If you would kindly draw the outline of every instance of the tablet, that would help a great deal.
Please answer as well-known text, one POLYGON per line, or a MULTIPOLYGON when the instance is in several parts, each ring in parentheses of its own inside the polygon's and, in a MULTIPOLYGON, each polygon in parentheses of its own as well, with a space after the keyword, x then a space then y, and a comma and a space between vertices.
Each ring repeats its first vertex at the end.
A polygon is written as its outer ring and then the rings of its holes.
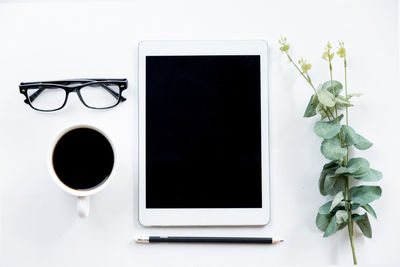
POLYGON ((266 225, 270 219, 268 98, 267 75, 267 45, 265 41, 142 41, 139 46, 139 220, 143 226, 266 225))

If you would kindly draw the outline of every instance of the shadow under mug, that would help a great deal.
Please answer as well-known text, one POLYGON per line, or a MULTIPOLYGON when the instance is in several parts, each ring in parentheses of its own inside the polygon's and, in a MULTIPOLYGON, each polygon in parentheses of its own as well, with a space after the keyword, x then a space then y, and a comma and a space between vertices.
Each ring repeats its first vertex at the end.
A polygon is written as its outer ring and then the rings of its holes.
POLYGON ((78 200, 77 205, 78 211, 78 215, 83 218, 88 217, 90 204, 89 200, 89 196, 97 193, 104 189, 111 181, 115 167, 115 155, 113 146, 110 140, 105 133, 96 127, 82 124, 70 127, 62 131, 51 145, 48 162, 49 171, 54 181, 61 189, 70 194, 77 196, 78 200))

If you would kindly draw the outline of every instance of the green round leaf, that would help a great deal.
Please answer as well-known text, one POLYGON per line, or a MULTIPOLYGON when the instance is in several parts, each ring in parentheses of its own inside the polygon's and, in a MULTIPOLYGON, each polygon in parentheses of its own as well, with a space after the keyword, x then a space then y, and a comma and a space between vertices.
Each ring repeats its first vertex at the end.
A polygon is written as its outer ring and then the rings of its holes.
POLYGON ((323 214, 328 214, 332 211, 330 209, 332 202, 333 201, 328 201, 330 202, 327 202, 324 204, 319 208, 318 213, 323 214))
POLYGON ((327 175, 324 182, 324 191, 328 194, 333 196, 335 195, 342 190, 344 186, 344 182, 342 176, 337 176, 333 174, 334 175, 327 175))
POLYGON ((331 202, 330 210, 328 211, 332 211, 344 198, 343 191, 340 191, 340 192, 336 194, 334 198, 331 202))
POLYGON ((352 214, 352 221, 356 222, 356 221, 364 219, 366 216, 366 214, 361 215, 356 213, 352 214))
POLYGON ((316 94, 317 94, 318 99, 320 103, 328 107, 334 107, 335 103, 335 96, 331 93, 325 89, 322 89, 322 88, 318 90, 316 94))
POLYGON ((369 213, 376 219, 377 219, 377 216, 375 210, 368 204, 364 205, 361 207, 363 208, 369 213))
POLYGON ((321 88, 327 90, 334 95, 337 96, 339 95, 343 88, 342 84, 339 82, 335 80, 332 81, 332 84, 330 80, 325 82, 324 82, 321 88))
POLYGON ((357 136, 358 140, 356 144, 354 144, 355 147, 360 150, 365 150, 369 148, 374 144, 368 140, 360 135, 358 133, 357 136))
POLYGON ((329 214, 322 214, 318 213, 316 219, 316 225, 321 231, 325 232, 328 225, 333 215, 329 214))
POLYGON ((353 179, 354 178, 361 181, 370 182, 374 182, 379 180, 382 179, 382 174, 381 172, 374 169, 370 169, 364 173, 358 174, 353 175, 353 179))
POLYGON ((368 212, 370 214, 376 219, 377 217, 375 210, 368 204, 363 205, 361 206, 360 204, 355 203, 351 204, 351 206, 352 211, 353 210, 357 210, 356 209, 361 207, 362 208, 368 212))
POLYGON ((364 235, 365 236, 369 238, 373 237, 372 236, 372 231, 371 226, 367 215, 366 213, 362 215, 357 215, 352 218, 357 224, 361 230, 364 235))
POLYGON ((341 134, 344 140, 344 145, 349 146, 354 145, 357 149, 364 150, 370 148, 373 144, 368 140, 355 132, 355 131, 352 127, 345 125, 344 124, 341 128, 341 134))
POLYGON ((324 163, 323 170, 334 169, 338 168, 339 164, 339 162, 337 161, 331 161, 329 162, 325 164, 324 163))
POLYGON ((316 115, 317 114, 316 109, 319 103, 318 97, 314 94, 315 95, 312 95, 307 106, 307 107, 303 116, 306 117, 312 117, 316 115))
POLYGON ((328 224, 325 232, 323 238, 328 237, 336 232, 337 228, 336 220, 336 216, 333 216, 330 220, 329 224, 328 224))
POLYGON ((317 121, 314 127, 314 130, 316 134, 320 137, 324 139, 329 139, 335 136, 339 133, 340 129, 340 120, 344 117, 341 114, 338 118, 332 121, 327 122, 323 121, 317 121))
POLYGON ((319 180, 319 188, 321 195, 323 195, 324 196, 328 194, 325 191, 324 187, 325 179, 328 174, 334 174, 336 169, 339 167, 337 166, 339 166, 337 161, 331 161, 323 166, 323 170, 321 172, 319 180))
POLYGON ((338 160, 343 158, 347 153, 347 149, 342 147, 341 146, 339 139, 336 137, 329 139, 323 141, 321 145, 321 152, 327 159, 334 160, 338 160))
POLYGON ((324 186, 325 180, 327 173, 325 173, 323 172, 325 171, 321 172, 319 180, 319 189, 320 193, 322 196, 326 196, 328 194, 325 191, 324 186))
POLYGON ((369 169, 370 164, 369 163, 366 159, 360 157, 358 158, 354 158, 350 159, 347 165, 347 166, 351 171, 350 173, 357 175, 362 174, 368 171, 369 169))
POLYGON ((352 187, 350 190, 350 197, 353 202, 358 204, 363 205, 367 204, 381 197, 382 189, 378 186, 358 186, 356 187, 352 187))
POLYGON ((341 167, 337 169, 335 173, 338 174, 347 174, 362 175, 366 173, 369 169, 369 163, 366 159, 362 158, 353 158, 349 160, 346 167, 341 167))
POLYGON ((342 167, 338 168, 335 172, 335 174, 347 174, 349 173, 349 169, 346 167, 342 167))
POLYGON ((345 125, 344 124, 341 128, 341 134, 343 139, 346 146, 350 146, 355 144, 358 142, 358 138, 357 134, 352 127, 345 125))

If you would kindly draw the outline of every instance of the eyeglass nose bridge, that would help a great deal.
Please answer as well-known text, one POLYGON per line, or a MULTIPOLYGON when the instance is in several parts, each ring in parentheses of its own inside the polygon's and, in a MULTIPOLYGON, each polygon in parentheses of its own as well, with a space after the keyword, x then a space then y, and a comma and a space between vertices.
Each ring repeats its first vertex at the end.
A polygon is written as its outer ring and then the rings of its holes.
POLYGON ((79 94, 77 89, 79 88, 62 88, 64 89, 66 93, 65 96, 65 100, 63 104, 59 109, 60 109, 64 108, 67 104, 69 99, 69 94, 75 92, 79 95, 78 96, 79 100, 83 103, 82 99, 79 94))
POLYGON ((77 88, 73 88, 69 91, 71 91, 71 93, 76 93, 77 96, 81 103, 85 106, 87 106, 87 105, 83 99, 83 97, 81 95, 80 91, 81 87, 75 87, 77 88))

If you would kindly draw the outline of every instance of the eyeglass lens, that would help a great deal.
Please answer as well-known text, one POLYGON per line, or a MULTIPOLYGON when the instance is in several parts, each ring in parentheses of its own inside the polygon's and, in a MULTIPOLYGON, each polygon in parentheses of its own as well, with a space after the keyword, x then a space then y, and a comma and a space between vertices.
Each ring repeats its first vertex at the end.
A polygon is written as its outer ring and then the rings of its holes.
POLYGON ((99 84, 88 85, 81 88, 80 90, 80 94, 85 104, 91 107, 96 108, 105 108, 115 106, 118 102, 120 97, 120 93, 119 86, 114 84, 99 83, 99 84))
POLYGON ((62 107, 65 101, 66 97, 66 92, 64 89, 55 87, 46 87, 42 86, 35 88, 28 88, 27 91, 28 99, 31 105, 35 108, 41 110, 54 110, 62 107))

